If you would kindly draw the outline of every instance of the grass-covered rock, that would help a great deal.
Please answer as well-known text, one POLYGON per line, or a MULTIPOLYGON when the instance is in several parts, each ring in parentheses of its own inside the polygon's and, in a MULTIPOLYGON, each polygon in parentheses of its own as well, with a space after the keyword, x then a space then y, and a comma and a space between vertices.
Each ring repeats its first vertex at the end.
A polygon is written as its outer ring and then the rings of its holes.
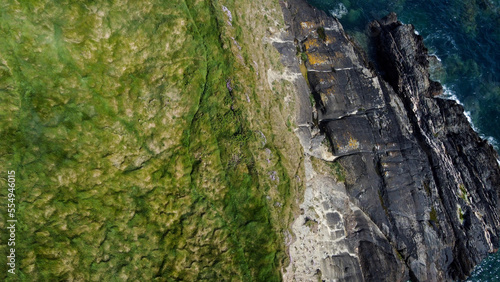
MULTIPOLYGON (((240 4, 233 1, 84 1, 63 3, 46 0, 42 1, 8 1, 2 4, 0 23, 0 111, 2 186, 6 186, 6 170, 15 170, 17 177, 17 276, 7 276, 5 263, 0 268, 2 279, 29 281, 82 280, 104 281, 121 280, 159 281, 240 280, 276 281, 281 279, 280 268, 285 262, 283 231, 287 228, 295 202, 290 200, 296 194, 301 156, 293 134, 286 129, 294 104, 284 104, 282 94, 292 86, 282 82, 272 91, 264 79, 267 69, 280 67, 273 47, 251 37, 256 35, 263 36, 266 26, 281 24, 278 3, 254 3, 240 4)), ((4 227, 6 220, 3 208, 0 227, 4 227)), ((2 187, 2 206, 6 201, 6 192, 2 187)), ((7 246, 2 244, 2 253, 6 253, 7 246)), ((2 243, 8 234, 2 231, 2 243)))

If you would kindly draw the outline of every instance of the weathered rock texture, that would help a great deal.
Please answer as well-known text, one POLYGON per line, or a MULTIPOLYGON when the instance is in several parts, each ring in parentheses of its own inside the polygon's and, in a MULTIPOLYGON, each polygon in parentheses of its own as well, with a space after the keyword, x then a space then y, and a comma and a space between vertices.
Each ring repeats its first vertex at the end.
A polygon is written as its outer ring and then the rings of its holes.
POLYGON ((369 64, 344 32, 339 22, 325 13, 311 7, 304 0, 290 0, 281 4, 288 28, 281 42, 274 45, 283 55, 283 63, 298 74, 300 63, 310 89, 310 93, 301 81, 296 82, 299 101, 307 100, 311 93, 316 107, 304 107, 298 110, 297 133, 306 153, 306 192, 302 206, 303 214, 299 216, 292 227, 296 240, 289 245, 291 264, 284 274, 285 280, 313 281, 319 278, 326 281, 404 281, 408 280, 437 281, 465 278, 479 261, 498 248, 500 230, 499 203, 500 171, 495 150, 474 132, 463 113, 463 108, 455 102, 433 97, 441 92, 441 85, 429 79, 427 53, 420 36, 416 35, 412 25, 402 25, 393 14, 370 25, 373 41, 377 49, 377 71, 369 64), (313 166, 315 159, 340 162, 346 173, 344 185, 313 166), (326 135, 332 147, 333 157, 327 158, 317 152, 320 147, 315 140, 322 139, 316 128, 326 135))

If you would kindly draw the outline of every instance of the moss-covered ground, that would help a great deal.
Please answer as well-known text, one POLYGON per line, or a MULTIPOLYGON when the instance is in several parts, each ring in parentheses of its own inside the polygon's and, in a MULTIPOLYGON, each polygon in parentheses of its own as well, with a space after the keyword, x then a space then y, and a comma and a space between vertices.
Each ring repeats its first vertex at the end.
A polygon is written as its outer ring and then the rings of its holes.
MULTIPOLYGON (((20 281, 114 281, 118 280, 157 281, 280 281, 280 269, 286 262, 284 235, 291 219, 303 174, 300 167, 302 153, 293 133, 288 130, 293 119, 293 102, 285 102, 285 96, 292 88, 288 82, 274 82, 271 90, 265 79, 267 69, 280 70, 279 56, 271 45, 262 42, 267 27, 282 28, 278 3, 205 0, 95 1, 42 1, 5 1, 0 4, 0 95, 1 229, 5 231, 7 170, 15 170, 17 179, 17 267, 15 276, 7 275, 6 263, 0 263, 0 280, 20 281)), ((7 232, 1 232, 1 254, 7 254, 7 232)))

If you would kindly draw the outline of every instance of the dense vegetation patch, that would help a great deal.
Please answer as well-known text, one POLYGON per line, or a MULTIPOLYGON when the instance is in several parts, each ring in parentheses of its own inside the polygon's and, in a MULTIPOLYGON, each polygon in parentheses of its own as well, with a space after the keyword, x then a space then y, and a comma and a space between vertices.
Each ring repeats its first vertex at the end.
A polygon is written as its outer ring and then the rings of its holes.
MULTIPOLYGON (((257 78, 245 45, 238 42, 242 36, 241 22, 231 1, 224 6, 218 1, 101 1, 63 5, 55 1, 46 0, 35 3, 10 1, 3 4, 0 21, 0 96, 1 160, 4 170, 15 170, 18 177, 18 246, 19 276, 22 280, 84 280, 105 281, 129 279, 147 281, 152 279, 197 281, 203 279, 218 281, 225 279, 271 281, 281 280, 280 268, 285 258, 282 232, 288 221, 276 222, 277 217, 288 217, 292 180, 283 164, 283 157, 269 134, 264 145, 249 120, 248 109, 241 106, 256 107, 259 102, 252 88, 257 78), (269 150, 272 171, 266 172, 256 150, 269 150), (271 199, 280 199, 279 210, 271 199)), ((4 263, 0 268, 3 281, 7 272, 4 263)), ((2 189, 2 203, 6 195, 2 189)))

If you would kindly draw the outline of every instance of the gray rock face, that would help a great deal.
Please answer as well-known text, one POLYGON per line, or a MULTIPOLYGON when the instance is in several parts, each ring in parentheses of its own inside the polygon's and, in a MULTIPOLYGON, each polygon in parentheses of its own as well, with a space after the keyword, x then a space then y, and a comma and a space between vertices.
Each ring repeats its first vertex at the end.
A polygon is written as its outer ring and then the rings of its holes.
POLYGON ((455 102, 434 97, 442 92, 442 85, 429 79, 427 53, 421 37, 415 34, 412 26, 399 23, 395 14, 371 23, 370 27, 377 50, 377 71, 369 64, 344 32, 339 22, 325 13, 311 7, 304 0, 293 0, 282 3, 284 18, 289 27, 285 36, 296 45, 276 46, 283 53, 285 65, 295 70, 303 63, 310 90, 298 89, 299 96, 313 95, 315 106, 310 115, 305 108, 298 117, 300 122, 318 126, 330 142, 334 155, 346 171, 345 192, 350 208, 340 208, 334 199, 322 204, 342 214, 328 213, 324 216, 325 224, 329 228, 342 224, 345 236, 335 241, 350 252, 329 255, 326 250, 319 269, 322 279, 328 281, 338 279, 352 281, 400 281, 409 279, 423 281, 464 279, 481 259, 498 248, 500 229, 499 204, 500 171, 495 150, 475 133, 463 113, 463 108, 455 102), (308 121, 304 120, 306 116, 313 117, 308 121))

